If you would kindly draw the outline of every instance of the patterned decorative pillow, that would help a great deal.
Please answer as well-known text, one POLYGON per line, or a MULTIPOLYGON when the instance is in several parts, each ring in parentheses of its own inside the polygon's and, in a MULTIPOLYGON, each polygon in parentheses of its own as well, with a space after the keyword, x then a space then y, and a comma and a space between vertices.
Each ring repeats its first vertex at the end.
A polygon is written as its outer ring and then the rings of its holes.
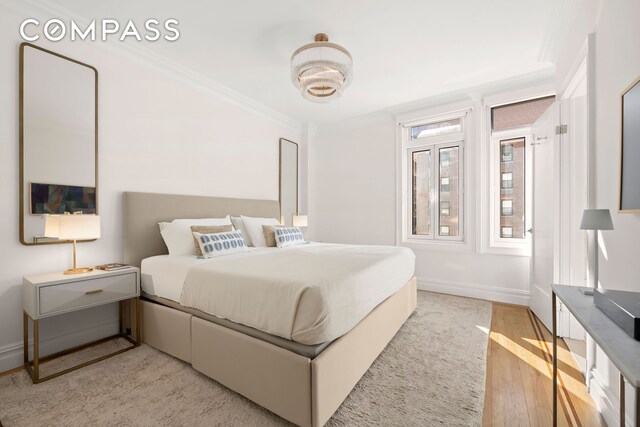
POLYGON ((238 230, 236 231, 206 234, 195 232, 193 234, 198 241, 202 253, 205 258, 210 258, 241 252, 250 251, 242 236, 242 232, 238 230))
POLYGON ((275 236, 276 244, 279 248, 301 244, 306 243, 301 231, 299 227, 280 227, 275 229, 275 236))
MULTIPOLYGON (((195 225, 190 227, 192 234, 195 232, 205 234, 211 234, 216 233, 233 231, 234 229, 233 225, 229 225, 209 226, 205 225, 203 226, 199 225, 195 225)), ((195 247, 195 252, 196 256, 203 256, 198 239, 193 234, 193 239, 195 247)))

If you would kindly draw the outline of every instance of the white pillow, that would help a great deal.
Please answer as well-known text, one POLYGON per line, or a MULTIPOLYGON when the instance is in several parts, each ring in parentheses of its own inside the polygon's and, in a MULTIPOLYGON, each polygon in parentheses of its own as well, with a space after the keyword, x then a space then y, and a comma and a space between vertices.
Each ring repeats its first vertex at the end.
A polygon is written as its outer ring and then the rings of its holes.
POLYGON ((301 244, 306 243, 303 235, 299 227, 280 227, 275 229, 275 238, 277 247, 279 248, 301 244))
POLYGON ((244 240, 241 231, 231 231, 229 232, 224 232, 207 234, 203 233, 193 232, 193 235, 198 241, 203 257, 211 258, 236 253, 250 251, 244 240))
POLYGON ((242 222, 248 236, 249 236, 252 246, 257 247, 266 247, 267 245, 264 235, 262 225, 278 225, 280 224, 278 220, 274 218, 265 218, 251 217, 241 216, 242 222))
POLYGON ((242 231, 244 240, 248 246, 252 246, 252 242, 250 237, 245 227, 241 217, 232 216, 231 219, 233 225, 235 230, 239 230, 242 231))
POLYGON ((161 230, 161 234, 168 249, 170 255, 195 255, 195 248, 193 242, 193 236, 190 228, 192 225, 201 226, 209 226, 232 225, 230 218, 231 217, 227 216, 223 218, 182 219, 176 219, 169 223, 159 223, 161 230))

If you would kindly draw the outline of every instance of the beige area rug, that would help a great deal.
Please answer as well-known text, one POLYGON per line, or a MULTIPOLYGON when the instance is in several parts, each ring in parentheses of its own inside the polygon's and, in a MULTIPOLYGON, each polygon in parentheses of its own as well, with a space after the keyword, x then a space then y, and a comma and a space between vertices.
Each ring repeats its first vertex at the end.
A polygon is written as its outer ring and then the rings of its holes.
MULTIPOLYGON (((0 420, 5 427, 18 426, 90 425, 107 426, 135 425, 140 426, 281 426, 289 423, 196 371, 189 365, 147 346, 143 346, 38 385, 33 385, 25 371, 0 378, 0 420)), ((481 426, 486 366, 487 331, 490 327, 491 303, 483 301, 423 292, 419 292, 417 309, 350 394, 329 422, 329 426, 481 426)), ((91 357, 99 351, 105 351, 122 344, 113 342, 86 350, 63 361, 53 361, 44 365, 48 371, 59 367, 52 364, 73 363, 81 357, 91 357)))

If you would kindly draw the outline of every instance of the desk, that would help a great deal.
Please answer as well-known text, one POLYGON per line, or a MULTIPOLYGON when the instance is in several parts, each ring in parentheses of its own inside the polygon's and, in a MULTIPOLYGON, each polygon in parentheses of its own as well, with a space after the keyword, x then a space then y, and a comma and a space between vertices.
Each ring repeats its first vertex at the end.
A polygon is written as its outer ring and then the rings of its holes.
POLYGON ((556 300, 559 299, 572 314, 620 372, 620 425, 625 427, 625 398, 624 393, 625 381, 632 385, 636 390, 635 402, 636 412, 635 426, 640 427, 640 341, 635 340, 619 327, 593 304, 593 296, 587 296, 580 292, 580 287, 563 285, 552 285, 553 382, 553 426, 557 426, 558 369, 557 346, 557 327, 556 300))

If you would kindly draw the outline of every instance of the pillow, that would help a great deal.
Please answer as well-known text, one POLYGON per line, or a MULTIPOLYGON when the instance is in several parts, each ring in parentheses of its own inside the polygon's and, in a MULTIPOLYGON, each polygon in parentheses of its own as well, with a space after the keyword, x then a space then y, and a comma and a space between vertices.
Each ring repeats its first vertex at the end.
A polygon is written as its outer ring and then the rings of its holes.
MULTIPOLYGON (((205 234, 211 234, 216 233, 233 231, 233 225, 222 225, 218 226, 191 226, 192 235, 195 232, 205 234)), ((203 256, 198 240, 194 234, 193 239, 195 248, 195 252, 196 256, 203 256)))
POLYGON ((306 243, 299 227, 280 227, 275 229, 275 237, 276 243, 279 248, 301 244, 306 243))
POLYGON ((280 226, 268 225, 262 225, 263 232, 265 239, 267 248, 268 247, 276 247, 275 232, 276 229, 281 227, 280 226))
POLYGON ((231 219, 233 225, 235 230, 239 230, 242 231, 245 242, 248 246, 252 246, 252 242, 250 238, 249 234, 248 234, 241 217, 236 217, 232 216, 231 219))
POLYGON ((168 249, 170 255, 195 255, 195 251, 192 232, 190 228, 192 225, 201 226, 210 226, 231 225, 230 216, 223 218, 182 219, 176 219, 169 223, 160 223, 162 237, 168 249))
POLYGON ((196 232, 193 233, 194 237, 197 239, 202 253, 205 258, 211 258, 236 253, 250 251, 244 240, 241 231, 231 231, 229 232, 224 232, 207 234, 196 232))
POLYGON ((261 225, 280 225, 279 221, 274 218, 262 218, 241 216, 242 221, 248 235, 250 239, 252 246, 257 247, 265 247, 267 246, 263 230, 261 225))

